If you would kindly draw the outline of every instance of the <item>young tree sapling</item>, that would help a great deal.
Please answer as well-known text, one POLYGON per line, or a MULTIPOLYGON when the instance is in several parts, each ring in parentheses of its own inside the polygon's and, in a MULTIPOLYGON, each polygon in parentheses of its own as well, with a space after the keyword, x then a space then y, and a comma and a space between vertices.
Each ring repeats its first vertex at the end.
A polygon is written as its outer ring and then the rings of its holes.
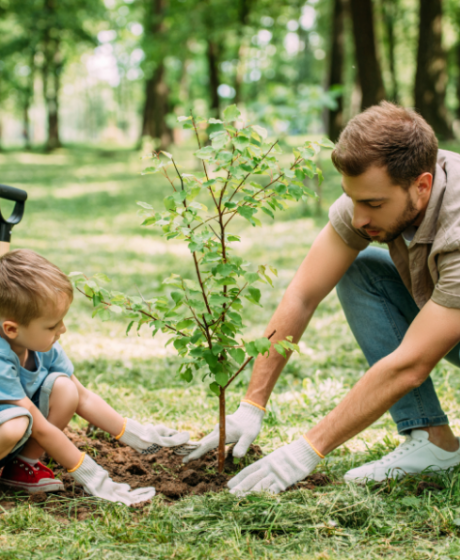
MULTIPOLYGON (((178 370, 183 380, 190 382, 198 371, 210 382, 209 388, 219 399, 220 437, 218 455, 218 471, 223 472, 225 456, 225 390, 257 354, 268 355, 272 345, 270 338, 276 333, 249 341, 242 338, 244 324, 240 313, 246 300, 252 305, 261 306, 261 292, 255 283, 267 283, 273 287, 272 276, 278 273, 272 266, 260 265, 256 271, 251 270, 250 264, 233 253, 233 245, 241 239, 230 227, 236 224, 234 217, 241 216, 253 226, 261 226, 261 221, 256 216, 260 210, 274 219, 274 211, 286 209, 286 201, 296 201, 316 195, 305 185, 305 179, 316 176, 322 182, 322 173, 314 161, 321 147, 333 147, 329 141, 314 142, 308 141, 293 150, 293 157, 289 165, 283 166, 279 159, 282 152, 277 141, 269 142, 266 129, 256 125, 243 125, 238 108, 234 104, 225 110, 223 120, 196 118, 192 116, 178 117, 184 128, 193 130, 198 146, 195 156, 201 160, 202 172, 193 174, 183 172, 171 154, 163 151, 148 157, 152 161, 142 174, 162 173, 170 184, 171 192, 163 200, 164 210, 155 209, 148 202, 138 202, 146 216, 143 225, 160 227, 166 239, 181 240, 188 244, 196 275, 194 281, 174 272, 162 282, 172 288, 168 297, 161 296, 149 299, 108 290, 104 285, 109 279, 104 275, 96 275, 89 279, 81 273, 71 273, 77 288, 93 301, 94 313, 104 320, 122 314, 129 319, 127 334, 136 323, 138 328, 147 323, 155 335, 159 330, 171 334, 170 340, 183 360, 178 370), (210 144, 203 147, 200 137, 205 135, 211 124, 213 131, 209 135, 210 144)), ((273 344, 274 349, 284 356, 298 348, 290 336, 273 344)))

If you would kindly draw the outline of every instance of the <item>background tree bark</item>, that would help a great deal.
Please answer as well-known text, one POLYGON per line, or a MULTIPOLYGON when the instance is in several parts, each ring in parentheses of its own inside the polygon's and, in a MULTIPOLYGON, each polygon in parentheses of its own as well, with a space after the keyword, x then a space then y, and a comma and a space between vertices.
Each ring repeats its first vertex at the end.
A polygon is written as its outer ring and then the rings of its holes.
MULTIPOLYGON (((328 89, 334 86, 343 86, 344 45, 344 0, 334 0, 332 18, 331 49, 330 54, 328 84, 328 89)), ((329 110, 327 115, 328 133, 330 139, 335 142, 337 140, 344 125, 343 104, 343 93, 337 99, 337 108, 329 110)))
POLYGON ((398 0, 382 0, 381 6, 384 26, 386 35, 387 52, 389 69, 391 78, 391 93, 390 98, 394 103, 398 103, 399 97, 399 91, 396 74, 395 53, 396 40, 395 29, 395 25, 398 15, 398 0))
POLYGON ((218 63, 219 59, 219 47, 217 43, 211 39, 208 39, 207 46, 207 53, 209 77, 209 87, 210 105, 211 113, 216 116, 219 116, 220 105, 220 101, 218 93, 218 88, 220 83, 218 63))
POLYGON ((362 93, 361 109, 377 104, 386 97, 382 76, 380 64, 378 59, 375 41, 372 0, 350 0, 350 6, 353 25, 353 33, 355 48, 355 53, 362 93))
MULTIPOLYGON (((172 131, 167 124, 166 117, 170 109, 169 102, 169 90, 165 80, 164 54, 160 43, 160 47, 154 50, 160 55, 156 57, 155 64, 152 75, 145 80, 145 96, 142 121, 141 136, 149 136, 159 141, 159 149, 166 149, 173 141, 172 131)), ((146 40, 152 45, 156 45, 161 42, 161 36, 164 32, 165 0, 150 0, 145 7, 146 12, 145 17, 145 26, 146 40)))
POLYGON ((44 8, 45 16, 45 27, 43 33, 43 51, 44 61, 42 67, 43 95, 47 114, 48 134, 46 144, 46 150, 51 151, 61 146, 59 131, 59 108, 60 76, 63 66, 60 48, 59 30, 57 24, 55 0, 46 0, 44 8))
POLYGON ((419 36, 417 58, 417 65, 414 96, 416 108, 432 127, 438 136, 444 139, 453 138, 453 133, 448 118, 445 102, 447 79, 445 52, 442 47, 442 0, 420 0, 419 36))

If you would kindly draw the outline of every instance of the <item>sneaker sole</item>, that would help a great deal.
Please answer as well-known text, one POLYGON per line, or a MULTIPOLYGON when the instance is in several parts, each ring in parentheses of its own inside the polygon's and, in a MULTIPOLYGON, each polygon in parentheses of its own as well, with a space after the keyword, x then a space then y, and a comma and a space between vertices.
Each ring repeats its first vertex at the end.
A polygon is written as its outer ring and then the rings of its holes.
POLYGON ((64 486, 62 482, 58 482, 54 480, 46 482, 40 485, 34 484, 35 485, 30 485, 26 483, 17 482, 1 479, 0 478, 0 482, 4 485, 22 489, 30 493, 51 492, 60 491, 64 491, 64 486))

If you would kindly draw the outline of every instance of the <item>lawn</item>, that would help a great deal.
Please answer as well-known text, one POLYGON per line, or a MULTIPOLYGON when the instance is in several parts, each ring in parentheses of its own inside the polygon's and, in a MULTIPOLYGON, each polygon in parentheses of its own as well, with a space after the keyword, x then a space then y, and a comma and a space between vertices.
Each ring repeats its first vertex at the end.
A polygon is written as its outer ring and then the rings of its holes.
MULTIPOLYGON (((0 557, 4 559, 184 559, 282 559, 459 558, 460 476, 455 472, 429 483, 422 476, 378 487, 355 487, 342 484, 341 475, 353 466, 381 456, 400 442, 388 414, 361 434, 331 454, 317 470, 329 474, 331 484, 312 490, 291 491, 280 496, 254 495, 241 500, 225 493, 186 498, 173 504, 159 496, 144 510, 99 502, 90 517, 80 521, 77 516, 78 501, 50 497, 46 508, 19 495, 13 508, 0 509, 0 557)), ((112 288, 150 297, 163 291, 162 279, 174 271, 192 272, 190 258, 179 242, 165 242, 154 229, 142 228, 136 200, 159 205, 169 186, 157 176, 140 176, 143 163, 136 152, 93 150, 76 147, 51 154, 12 152, 0 154, 1 182, 26 189, 29 194, 24 220, 13 232, 13 248, 26 247, 36 250, 67 271, 81 271, 88 275, 102 271, 112 278, 112 288)), ((61 343, 75 364, 77 377, 121 412, 138 420, 165 424, 190 431, 195 440, 210 430, 216 422, 218 402, 199 381, 188 385, 176 375, 178 361, 172 346, 165 346, 168 336, 161 334, 153 339, 147 328, 125 335, 125 322, 92 320, 90 303, 78 294, 67 318, 67 331, 61 343)), ((301 342, 302 355, 292 357, 272 396, 263 430, 257 441, 266 453, 296 438, 333 408, 366 370, 366 363, 348 328, 334 292, 320 306, 301 342)), ((238 251, 253 263, 273 265, 280 271, 273 289, 266 285, 263 292, 264 308, 247 308, 244 318, 250 334, 259 337, 298 266, 327 218, 327 207, 340 193, 340 179, 325 154, 321 163, 326 177, 320 215, 314 201, 294 205, 274 223, 267 217, 257 230, 243 222, 237 225, 243 238, 238 251)), ((460 433, 460 380, 454 367, 442 361, 433 373, 440 398, 455 430, 460 433)), ((228 391, 228 410, 234 410, 243 394, 251 371, 246 371, 228 391)), ((175 154, 194 166, 188 150, 175 154)), ((83 421, 74 418, 73 427, 84 427, 83 421)))

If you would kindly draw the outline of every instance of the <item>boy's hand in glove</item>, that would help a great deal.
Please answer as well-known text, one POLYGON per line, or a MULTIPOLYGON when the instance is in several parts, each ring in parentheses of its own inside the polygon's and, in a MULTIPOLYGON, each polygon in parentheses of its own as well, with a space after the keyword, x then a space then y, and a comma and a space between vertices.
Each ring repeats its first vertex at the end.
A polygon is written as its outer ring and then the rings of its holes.
POLYGON ((184 455, 196 448, 193 444, 185 445, 189 440, 190 436, 188 432, 180 432, 160 424, 155 426, 151 424, 143 425, 132 419, 126 418, 123 434, 117 437, 119 441, 131 447, 140 453, 145 454, 153 454, 165 447, 174 449, 175 454, 184 455))
POLYGON ((311 473, 322 458, 311 446, 303 436, 290 444, 278 449, 262 459, 247 467, 227 483, 232 494, 241 495, 259 491, 267 491, 276 494, 302 480, 311 473))
POLYGON ((122 484, 114 482, 109 476, 109 473, 100 466, 92 459, 88 455, 84 454, 83 460, 77 468, 68 471, 75 480, 83 486, 86 492, 94 496, 113 502, 120 502, 128 506, 149 500, 155 496, 155 488, 151 487, 147 487, 131 490, 129 484, 122 484))
MULTIPOLYGON (((231 415, 226 416, 226 444, 236 443, 233 452, 233 457, 243 457, 251 444, 256 438, 261 430, 262 422, 265 413, 265 409, 243 401, 240 405, 236 412, 231 415)), ((218 447, 219 441, 219 424, 217 424, 211 433, 198 442, 198 448, 193 451, 184 458, 182 462, 187 463, 199 458, 210 450, 218 447)))

